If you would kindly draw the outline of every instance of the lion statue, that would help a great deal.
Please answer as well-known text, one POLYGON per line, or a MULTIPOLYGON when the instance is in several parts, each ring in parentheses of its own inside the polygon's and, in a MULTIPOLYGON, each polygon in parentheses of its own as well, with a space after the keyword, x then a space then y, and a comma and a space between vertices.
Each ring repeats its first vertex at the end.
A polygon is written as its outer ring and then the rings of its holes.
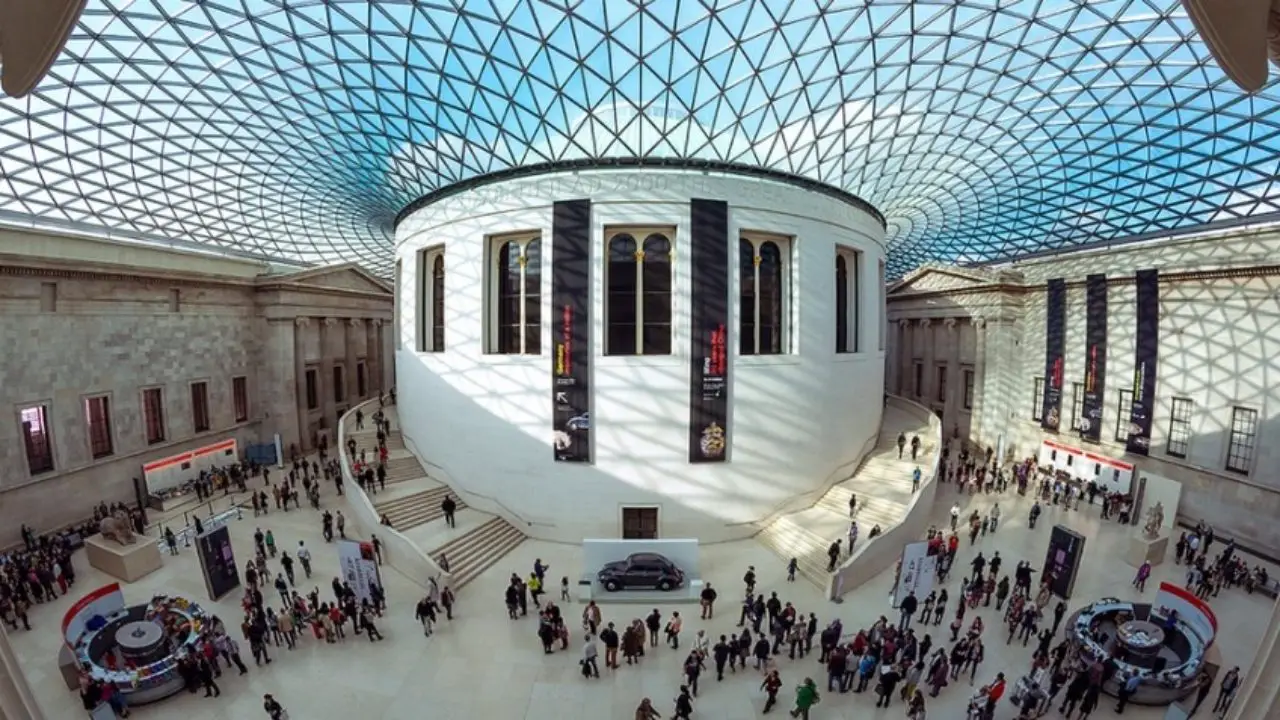
POLYGON ((127 515, 123 512, 119 511, 103 518, 100 523, 100 532, 104 538, 113 540, 122 545, 131 545, 136 542, 136 538, 127 515))

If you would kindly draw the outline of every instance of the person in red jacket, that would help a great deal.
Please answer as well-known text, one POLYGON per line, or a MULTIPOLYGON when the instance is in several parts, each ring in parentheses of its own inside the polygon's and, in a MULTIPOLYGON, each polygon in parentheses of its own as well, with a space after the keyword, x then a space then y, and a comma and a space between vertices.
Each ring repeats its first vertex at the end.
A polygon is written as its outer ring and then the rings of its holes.
POLYGON ((987 715, 992 716, 996 708, 1006 689, 1006 683, 1004 673, 998 673, 997 678, 989 687, 987 698, 987 715))

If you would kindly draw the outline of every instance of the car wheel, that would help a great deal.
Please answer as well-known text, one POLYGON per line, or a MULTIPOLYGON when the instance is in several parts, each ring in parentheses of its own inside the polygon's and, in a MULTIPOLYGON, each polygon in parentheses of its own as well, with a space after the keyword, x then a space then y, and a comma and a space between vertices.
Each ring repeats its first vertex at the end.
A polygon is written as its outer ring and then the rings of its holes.
POLYGON ((605 589, 610 592, 615 592, 620 589, 620 585, 617 580, 613 579, 605 581, 604 585, 605 589))
POLYGON ((664 579, 659 582, 658 587, 659 590, 665 592, 671 590, 672 586, 671 581, 664 579))

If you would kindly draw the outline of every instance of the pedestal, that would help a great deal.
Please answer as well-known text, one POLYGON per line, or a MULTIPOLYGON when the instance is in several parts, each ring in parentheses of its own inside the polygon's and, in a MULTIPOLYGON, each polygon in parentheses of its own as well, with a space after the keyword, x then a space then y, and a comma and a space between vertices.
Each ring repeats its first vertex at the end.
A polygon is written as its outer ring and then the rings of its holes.
POLYGON ((154 539, 146 536, 137 536, 136 541, 133 545, 121 545, 98 534, 90 537, 85 542, 87 555, 90 565, 120 580, 133 582, 159 569, 163 565, 158 545, 154 539))
POLYGON ((1147 538, 1140 529, 1137 534, 1132 536, 1126 557, 1126 562, 1135 567, 1140 567, 1144 562, 1148 562, 1153 566, 1161 564, 1166 556, 1169 542, 1169 535, 1162 532, 1155 538, 1147 538))

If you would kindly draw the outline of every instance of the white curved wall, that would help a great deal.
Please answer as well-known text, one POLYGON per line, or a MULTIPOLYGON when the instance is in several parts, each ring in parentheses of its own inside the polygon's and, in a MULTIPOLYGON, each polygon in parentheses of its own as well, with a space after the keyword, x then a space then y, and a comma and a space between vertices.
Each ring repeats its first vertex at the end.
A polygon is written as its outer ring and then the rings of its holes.
MULTIPOLYGON (((773 180, 695 171, 627 168, 560 173, 487 185, 442 200, 407 217, 397 229, 399 348, 396 366, 400 413, 406 438, 427 461, 442 468, 459 490, 495 497, 531 525, 525 529, 535 537, 570 541, 620 535, 622 505, 660 506, 660 535, 714 541, 754 535, 761 519, 805 501, 855 468, 865 442, 879 431, 885 353, 879 347, 882 286, 877 281, 885 233, 871 215, 830 196, 773 180), (792 236, 792 325, 794 355, 731 357, 729 463, 691 464, 687 461, 690 392, 689 201, 693 197, 728 201, 730 239, 749 229, 792 236), (592 354, 591 405, 595 462, 589 465, 554 461, 550 444, 552 421, 549 305, 552 201, 592 199, 592 354), (604 228, 637 224, 675 227, 673 356, 604 357, 602 345, 604 228), (484 353, 486 238, 524 229, 542 232, 542 355, 516 356, 484 353), (416 353, 417 252, 442 245, 446 248, 446 352, 416 353), (860 354, 835 354, 834 261, 836 245, 862 251, 860 354)), ((737 328, 736 248, 731 253, 731 328, 737 328)))

